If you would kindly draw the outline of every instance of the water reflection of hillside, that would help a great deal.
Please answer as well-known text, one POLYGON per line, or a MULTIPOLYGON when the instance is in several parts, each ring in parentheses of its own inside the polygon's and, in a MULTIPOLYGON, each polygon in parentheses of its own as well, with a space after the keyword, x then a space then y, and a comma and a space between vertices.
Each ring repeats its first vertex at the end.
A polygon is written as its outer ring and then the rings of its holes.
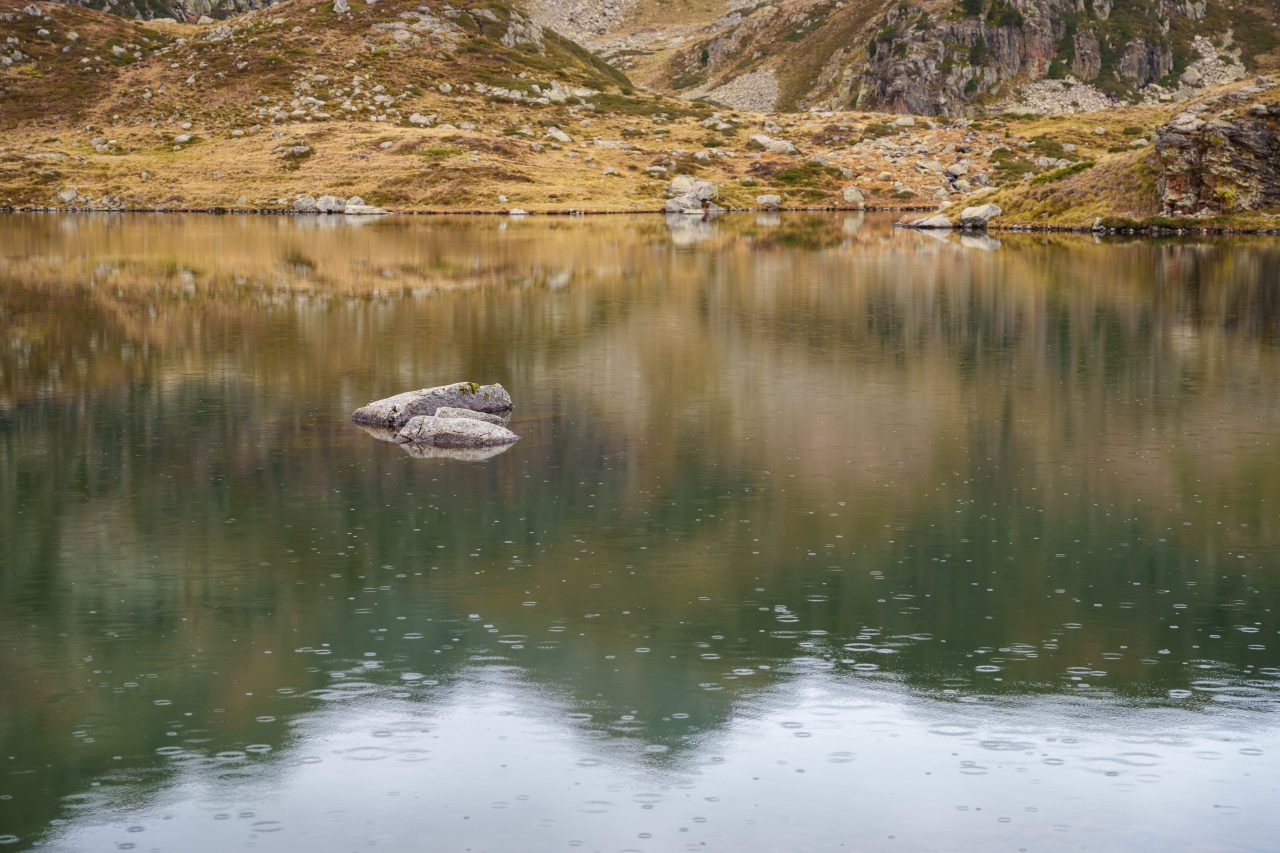
POLYGON ((5 348, 0 359, 0 504, 0 646, 0 745, 29 769, 32 795, 0 802, 4 826, 45 827, 61 798, 129 754, 167 780, 162 750, 178 744, 201 755, 290 742, 290 725, 343 670, 386 690, 408 672, 446 685, 459 672, 492 663, 513 667, 611 737, 663 746, 672 761, 733 719, 743 700, 786 683, 794 661, 825 660, 835 680, 891 677, 928 696, 1074 693, 1086 679, 1102 697, 1157 703, 1207 677, 1269 705, 1277 677, 1254 647, 1276 632, 1279 471, 1272 442, 1280 415, 1276 246, 1097 244, 1082 239, 1008 239, 994 252, 887 230, 883 222, 720 220, 693 245, 673 245, 661 219, 521 222, 415 220, 324 231, 289 220, 63 218, 28 218, 0 243, 5 348), (409 458, 344 422, 352 407, 389 391, 462 377, 501 381, 517 393, 519 448, 477 468, 409 458))

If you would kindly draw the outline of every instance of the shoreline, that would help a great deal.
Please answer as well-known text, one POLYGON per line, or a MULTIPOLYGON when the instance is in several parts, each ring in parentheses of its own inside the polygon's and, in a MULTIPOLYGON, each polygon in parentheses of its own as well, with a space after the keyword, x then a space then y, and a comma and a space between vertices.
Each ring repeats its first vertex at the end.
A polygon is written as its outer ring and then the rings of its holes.
MULTIPOLYGON (((582 217, 636 215, 689 216, 691 222, 702 218, 697 214, 672 213, 659 208, 628 210, 596 210, 575 208, 554 210, 518 211, 471 209, 454 210, 442 209, 393 210, 378 214, 355 214, 306 212, 283 208, 226 208, 222 207, 158 208, 68 208, 52 206, 0 206, 0 214, 31 213, 92 214, 190 214, 220 216, 283 216, 305 218, 333 217, 333 220, 378 220, 391 217, 487 216, 520 219, 534 216, 557 217, 582 217)), ((1018 223, 992 224, 983 229, 916 229, 895 221, 893 228, 940 233, 989 234, 1080 234, 1155 237, 1188 236, 1280 236, 1280 222, 1274 227, 1232 227, 1228 226, 1176 227, 1137 223, 1108 227, 1018 223)), ((732 213, 916 213, 936 211, 934 207, 893 207, 864 205, 859 207, 831 206, 726 208, 715 214, 732 213)))

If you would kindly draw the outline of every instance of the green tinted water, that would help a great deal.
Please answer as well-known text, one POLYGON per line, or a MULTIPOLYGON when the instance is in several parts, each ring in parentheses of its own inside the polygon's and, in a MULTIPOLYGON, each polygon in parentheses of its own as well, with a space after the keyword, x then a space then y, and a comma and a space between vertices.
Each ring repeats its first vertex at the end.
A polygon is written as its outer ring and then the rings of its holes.
POLYGON ((878 217, 791 216, 666 223, 662 218, 397 219, 359 225, 314 219, 8 216, 0 242, 0 842, 50 850, 878 850, 1275 849, 1280 820, 1280 243, 1273 241, 1100 242, 1080 237, 957 238, 895 232, 878 217), (483 463, 413 455, 347 422, 357 405, 403 390, 465 379, 506 385, 521 443, 483 463))

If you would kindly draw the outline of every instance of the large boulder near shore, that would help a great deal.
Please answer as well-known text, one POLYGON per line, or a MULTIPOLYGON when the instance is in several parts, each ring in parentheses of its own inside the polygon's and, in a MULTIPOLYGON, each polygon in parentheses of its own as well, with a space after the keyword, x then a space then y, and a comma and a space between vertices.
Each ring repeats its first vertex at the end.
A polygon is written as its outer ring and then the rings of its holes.
POLYGON ((467 417, 441 417, 428 415, 412 417, 398 433, 397 442, 427 444, 439 447, 464 448, 489 447, 511 444, 519 440, 515 434, 503 426, 467 417))
POLYGON ((512 401, 507 391, 499 384, 481 386, 471 382, 461 382, 453 384, 407 392, 372 402, 356 410, 351 419, 357 423, 389 428, 401 428, 414 416, 435 415, 438 409, 445 407, 496 414, 509 411, 512 407, 512 401))
POLYGON ((1002 210, 999 206, 991 203, 964 208, 960 215, 960 227, 964 229, 986 229, 990 221, 1001 214, 1002 210))
POLYGON ((941 214, 931 216, 917 219, 909 222, 903 223, 905 227, 917 229, 950 229, 954 227, 952 221, 947 217, 941 214))

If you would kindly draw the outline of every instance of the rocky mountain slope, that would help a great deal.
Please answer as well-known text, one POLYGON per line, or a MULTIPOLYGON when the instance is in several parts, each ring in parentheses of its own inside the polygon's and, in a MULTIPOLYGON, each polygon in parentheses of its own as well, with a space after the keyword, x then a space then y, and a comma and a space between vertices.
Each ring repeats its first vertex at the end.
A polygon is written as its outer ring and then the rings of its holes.
MULTIPOLYGON (((1038 112, 1062 112, 1100 107, 1116 100, 1172 100, 1276 66, 1280 9, 1272 0, 812 0, 768 0, 756 4, 730 1, 709 21, 704 6, 689 2, 690 14, 667 14, 665 27, 646 11, 655 0, 588 0, 577 7, 612 9, 588 44, 647 84, 689 96, 706 96, 734 106, 779 109, 881 109, 904 113, 958 115, 975 105, 1023 101, 1021 87, 1044 81, 1024 99, 1038 112)), ((534 0, 545 15, 557 15, 556 0, 534 0)))
POLYGON ((145 24, 77 6, 0 0, 0 207, 286 211, 349 210, 612 211, 698 208, 704 199, 723 207, 863 207, 926 209, 996 202, 1006 213, 997 224, 1089 227, 1098 218, 1134 221, 1170 215, 1213 225, 1275 226, 1277 87, 1267 77, 1191 94, 1186 101, 1117 106, 1096 114, 1042 117, 1007 113, 971 119, 927 118, 858 111, 767 113, 728 109, 637 90, 625 74, 520 11, 488 0, 294 0, 211 24, 145 24))
MULTIPOLYGON (((961 115, 978 105, 1052 113, 1100 109, 1117 100, 1177 100, 1280 64, 1280 5, 1271 0, 761 0, 518 0, 518 8, 541 24, 585 45, 653 89, 690 98, 704 97, 727 106, 752 110, 863 109, 934 115, 961 115)), ((269 6, 274 0, 69 0, 74 3, 133 18, 187 21, 220 18, 269 6)))
POLYGON ((221 19, 245 12, 268 7, 279 0, 58 0, 69 4, 94 9, 137 20, 170 20, 195 23, 202 18, 221 19))

